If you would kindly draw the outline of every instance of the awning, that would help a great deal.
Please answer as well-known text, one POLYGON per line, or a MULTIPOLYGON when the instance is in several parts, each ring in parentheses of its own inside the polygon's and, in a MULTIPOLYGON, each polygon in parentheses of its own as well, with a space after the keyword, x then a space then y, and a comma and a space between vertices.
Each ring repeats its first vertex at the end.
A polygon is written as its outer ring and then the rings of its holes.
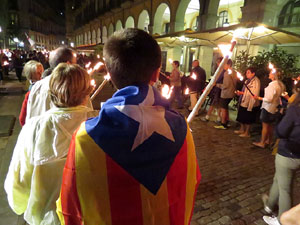
POLYGON ((273 27, 259 23, 253 22, 249 22, 247 23, 242 23, 226 27, 216 28, 198 32, 185 31, 177 32, 172 34, 164 35, 158 37, 154 37, 158 42, 162 42, 165 46, 182 46, 187 45, 189 46, 198 45, 215 46, 221 43, 230 43, 234 36, 238 44, 244 45, 248 45, 277 44, 296 43, 300 43, 300 35, 298 34, 283 30, 279 28, 273 27))

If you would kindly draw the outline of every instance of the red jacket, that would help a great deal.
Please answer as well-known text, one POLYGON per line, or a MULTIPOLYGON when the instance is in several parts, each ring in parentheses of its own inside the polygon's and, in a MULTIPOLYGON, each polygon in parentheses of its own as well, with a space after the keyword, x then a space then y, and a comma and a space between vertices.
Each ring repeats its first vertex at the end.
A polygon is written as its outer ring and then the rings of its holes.
POLYGON ((28 91, 25 95, 25 97, 23 101, 22 106, 19 117, 19 121, 21 126, 24 126, 26 118, 27 108, 27 104, 30 91, 28 91))

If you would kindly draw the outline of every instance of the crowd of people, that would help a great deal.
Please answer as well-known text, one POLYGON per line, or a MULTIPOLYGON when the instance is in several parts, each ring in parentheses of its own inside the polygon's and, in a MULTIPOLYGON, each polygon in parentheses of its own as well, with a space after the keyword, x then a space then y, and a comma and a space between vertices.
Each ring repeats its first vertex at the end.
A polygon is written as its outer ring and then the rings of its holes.
MULTIPOLYGON (((52 71, 51 66, 49 63, 49 57, 50 53, 45 50, 40 51, 32 50, 28 51, 15 49, 16 50, 6 49, 0 49, 0 81, 4 80, 4 77, 9 75, 9 71, 14 70, 17 78, 20 82, 24 79, 28 79, 25 74, 22 73, 27 62, 33 60, 42 64, 43 68, 45 72, 42 77, 48 76, 52 71)), ((76 54, 76 59, 78 64, 83 67, 89 62, 94 63, 99 59, 93 54, 88 55, 84 54, 76 54)))
MULTIPOLYGON (((21 71, 17 71, 29 80, 30 86, 23 103, 19 119, 23 127, 18 138, 5 182, 5 189, 10 207, 18 214, 24 214, 24 218, 28 224, 142 224, 145 220, 152 224, 188 225, 191 219, 196 192, 201 176, 196 157, 193 140, 188 124, 182 115, 171 109, 172 102, 176 100, 178 109, 184 108, 183 91, 189 87, 190 104, 188 111, 193 109, 206 84, 206 73, 197 60, 193 61, 190 76, 183 78, 179 68, 179 61, 172 61, 173 70, 167 78, 173 88, 170 99, 163 98, 157 89, 153 87, 160 75, 161 53, 159 45, 148 33, 137 29, 126 29, 115 33, 109 38, 104 47, 105 66, 113 84, 119 90, 105 102, 99 113, 94 110, 90 98, 94 87, 91 83, 91 78, 84 66, 93 59, 75 53, 72 49, 61 47, 53 51, 46 58, 46 65, 35 57, 38 53, 23 55, 25 64, 21 71)), ((277 118, 278 107, 281 103, 281 97, 288 99, 278 71, 271 70, 269 75, 270 83, 264 90, 264 96, 259 95, 261 88, 259 79, 256 75, 256 68, 250 67, 246 70, 245 78, 239 90, 237 73, 233 68, 233 62, 228 60, 210 95, 210 106, 206 116, 200 119, 208 122, 214 109, 218 110, 220 122, 215 129, 229 129, 229 105, 233 98, 238 98, 238 112, 236 120, 240 123, 240 129, 233 131, 242 138, 250 138, 251 124, 256 123, 259 111, 262 124, 261 140, 252 144, 262 149, 272 144, 274 128, 279 141, 275 163, 276 171, 270 193, 262 196, 265 212, 275 216, 275 205, 279 206, 278 217, 264 216, 264 220, 271 225, 278 225, 281 215, 283 225, 293 224, 291 216, 298 212, 300 206, 288 211, 292 206, 291 193, 294 172, 300 167, 300 82, 295 83, 294 94, 289 100, 290 104, 280 122, 277 118)))

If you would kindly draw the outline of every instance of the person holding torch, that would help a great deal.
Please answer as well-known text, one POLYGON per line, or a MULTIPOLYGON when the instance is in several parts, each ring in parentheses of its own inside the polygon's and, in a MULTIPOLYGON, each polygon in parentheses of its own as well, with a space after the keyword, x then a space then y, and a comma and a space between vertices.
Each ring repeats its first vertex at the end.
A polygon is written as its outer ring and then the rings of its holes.
POLYGON ((205 87, 206 78, 206 74, 205 70, 201 67, 199 66, 199 62, 198 60, 194 60, 192 63, 192 66, 193 68, 189 77, 190 78, 189 82, 190 96, 190 100, 191 104, 189 108, 187 109, 192 110, 193 110, 197 102, 198 94, 202 95, 201 94, 203 91, 205 87))
POLYGON ((263 148, 268 144, 271 144, 273 136, 273 124, 276 122, 277 116, 276 112, 278 111, 277 107, 280 103, 280 97, 285 88, 284 87, 283 83, 278 79, 278 73, 276 69, 272 68, 270 68, 271 70, 269 74, 269 78, 271 81, 264 91, 264 97, 260 97, 256 95, 253 96, 254 99, 262 101, 260 119, 262 122, 262 129, 261 140, 258 142, 253 142, 253 146, 254 145, 258 147, 263 148))
POLYGON ((251 97, 254 95, 259 95, 260 89, 260 80, 255 76, 256 70, 254 67, 249 67, 246 71, 246 78, 247 78, 242 89, 242 91, 236 91, 236 95, 240 96, 239 101, 239 106, 238 110, 237 119, 236 119, 240 124, 241 126, 239 130, 235 130, 234 133, 239 134, 240 137, 250 137, 250 126, 254 123, 256 119, 256 115, 259 109, 259 101, 251 97))

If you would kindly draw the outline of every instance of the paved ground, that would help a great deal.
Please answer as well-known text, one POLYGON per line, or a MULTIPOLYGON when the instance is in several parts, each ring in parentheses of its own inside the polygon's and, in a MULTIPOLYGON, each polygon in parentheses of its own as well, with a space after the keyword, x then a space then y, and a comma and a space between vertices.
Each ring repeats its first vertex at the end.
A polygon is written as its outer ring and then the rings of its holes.
MULTIPOLYGON (((202 175, 202 178, 196 198, 194 214, 192 218, 192 225, 235 224, 265 224, 262 220, 263 213, 260 197, 261 194, 268 191, 271 184, 274 172, 274 156, 271 155, 271 151, 266 149, 264 150, 252 147, 251 142, 259 137, 259 127, 254 129, 252 138, 241 138, 233 133, 235 124, 228 130, 217 130, 214 128, 215 122, 204 122, 200 121, 200 117, 196 117, 191 124, 196 147, 198 161, 202 175)), ((7 170, 14 145, 20 129, 18 122, 15 122, 14 131, 11 137, 0 138, 0 225, 9 225, 24 224, 22 218, 15 215, 8 207, 5 194, 3 188, 3 183, 7 170)), ((0 94, 0 115, 14 114, 17 118, 20 109, 24 94, 20 93, 13 94, 0 94)), ((295 184, 296 186, 294 194, 295 203, 300 203, 300 198, 299 188, 300 186, 300 175, 299 170, 295 184)), ((110 87, 106 87, 105 91, 105 95, 109 96, 110 87)), ((187 116, 188 112, 184 109, 181 112, 187 116)), ((231 116, 233 120, 235 112, 231 110, 231 116)), ((8 81, 19 86, 15 81, 8 81)), ((99 105, 97 98, 95 104, 99 105)))

